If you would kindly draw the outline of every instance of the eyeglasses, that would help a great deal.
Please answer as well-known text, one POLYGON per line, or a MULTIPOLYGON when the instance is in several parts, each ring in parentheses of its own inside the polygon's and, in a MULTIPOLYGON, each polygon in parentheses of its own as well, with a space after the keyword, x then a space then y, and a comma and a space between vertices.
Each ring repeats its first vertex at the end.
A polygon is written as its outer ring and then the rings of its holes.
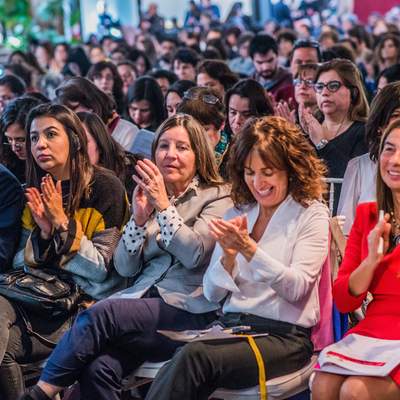
POLYGON ((199 99, 203 101, 203 102, 207 104, 214 105, 221 101, 220 100, 219 98, 211 94, 198 95, 198 94, 188 91, 187 90, 184 94, 183 100, 184 99, 191 100, 195 100, 199 99))
POLYGON ((322 93, 322 92, 325 87, 327 88, 329 92, 334 93, 338 91, 344 84, 336 80, 334 80, 326 83, 326 84, 322 82, 317 82, 313 85, 314 89, 317 93, 322 93))
POLYGON ((2 144, 5 145, 10 146, 14 145, 16 147, 20 147, 24 146, 26 142, 26 138, 22 138, 20 137, 13 139, 15 138, 7 137, 6 135, 6 141, 2 144))
POLYGON ((304 85, 308 88, 312 88, 314 85, 314 81, 312 80, 299 79, 301 78, 297 79, 294 79, 293 81, 293 85, 295 86, 299 86, 304 83, 304 85))

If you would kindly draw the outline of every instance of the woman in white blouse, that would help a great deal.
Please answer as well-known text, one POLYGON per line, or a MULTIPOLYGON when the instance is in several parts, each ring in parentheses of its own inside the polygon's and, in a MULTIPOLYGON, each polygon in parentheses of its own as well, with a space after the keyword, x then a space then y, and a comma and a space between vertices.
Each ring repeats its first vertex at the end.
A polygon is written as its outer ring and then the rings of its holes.
MULTIPOLYGON (((296 371, 308 362, 314 350, 310 337, 311 329, 319 320, 318 284, 322 265, 328 254, 329 214, 327 207, 319 201, 325 188, 322 179, 325 168, 303 135, 296 127, 280 117, 266 117, 250 121, 242 130, 233 146, 230 167, 232 182, 232 198, 236 207, 226 212, 225 219, 214 219, 209 225, 211 234, 218 242, 203 282, 205 295, 211 302, 223 302, 223 315, 218 320, 228 327, 242 325, 251 327, 251 331, 269 335, 255 338, 269 379, 296 371)), ((258 385, 258 367, 255 355, 246 340, 242 338, 226 341, 193 342, 185 346, 160 370, 145 400, 184 399, 206 399, 218 387, 237 389, 258 385)))

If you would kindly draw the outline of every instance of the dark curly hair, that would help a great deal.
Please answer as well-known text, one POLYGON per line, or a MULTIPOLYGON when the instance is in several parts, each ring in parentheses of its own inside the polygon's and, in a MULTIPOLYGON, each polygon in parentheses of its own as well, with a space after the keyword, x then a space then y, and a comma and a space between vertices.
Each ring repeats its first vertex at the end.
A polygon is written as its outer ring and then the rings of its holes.
POLYGON ((256 202, 244 179, 244 169, 247 158, 251 152, 256 150, 266 165, 275 169, 287 171, 289 181, 288 192, 297 202, 306 208, 312 200, 321 200, 323 195, 326 191, 326 185, 323 179, 327 170, 325 165, 317 156, 311 145, 299 129, 293 124, 280 117, 269 116, 260 118, 254 118, 248 121, 239 134, 235 137, 228 166, 232 188, 231 197, 236 207, 241 207, 256 202))

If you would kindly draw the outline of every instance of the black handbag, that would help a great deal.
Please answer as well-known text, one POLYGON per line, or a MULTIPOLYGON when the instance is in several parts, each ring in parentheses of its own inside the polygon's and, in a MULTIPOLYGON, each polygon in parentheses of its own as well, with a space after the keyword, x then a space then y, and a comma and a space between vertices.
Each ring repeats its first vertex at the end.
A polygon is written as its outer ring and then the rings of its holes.
POLYGON ((81 293, 78 286, 74 283, 69 275, 49 268, 43 269, 36 269, 25 266, 24 269, 15 270, 0 274, 0 295, 22 307, 27 310, 37 313, 43 314, 49 317, 72 314, 78 307, 81 297, 81 293))

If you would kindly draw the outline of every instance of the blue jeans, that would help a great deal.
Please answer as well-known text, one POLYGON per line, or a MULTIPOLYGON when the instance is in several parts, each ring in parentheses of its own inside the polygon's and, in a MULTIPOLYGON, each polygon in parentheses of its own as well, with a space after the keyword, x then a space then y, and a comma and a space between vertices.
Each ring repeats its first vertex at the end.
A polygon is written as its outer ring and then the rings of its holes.
POLYGON ((40 379, 54 385, 64 387, 69 386, 79 379, 81 386, 81 396, 86 400, 116 400, 121 398, 121 380, 145 361, 161 361, 169 359, 182 343, 173 341, 158 333, 157 330, 173 330, 202 329, 215 319, 215 313, 193 314, 166 304, 160 297, 155 298, 129 299, 110 299, 101 301, 79 315, 70 330, 66 332, 51 355, 40 379))

